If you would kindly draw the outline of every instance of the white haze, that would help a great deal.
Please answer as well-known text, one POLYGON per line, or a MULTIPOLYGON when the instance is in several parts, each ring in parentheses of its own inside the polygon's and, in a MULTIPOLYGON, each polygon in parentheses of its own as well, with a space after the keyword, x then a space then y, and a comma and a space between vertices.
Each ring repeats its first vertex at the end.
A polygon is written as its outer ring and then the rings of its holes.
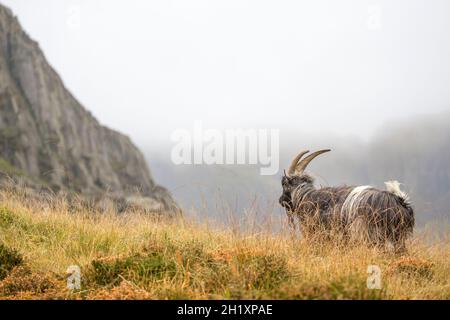
POLYGON ((45 54, 74 95, 104 124, 127 134, 143 149, 160 145, 168 148, 171 132, 178 128, 192 128, 194 120, 202 120, 205 126, 219 129, 241 127, 279 128, 319 134, 324 132, 367 139, 387 120, 406 119, 418 114, 450 109, 450 2, 445 0, 423 1, 412 0, 404 1, 256 1, 234 0, 220 1, 68 0, 0 0, 13 10, 31 37, 38 41, 45 54))

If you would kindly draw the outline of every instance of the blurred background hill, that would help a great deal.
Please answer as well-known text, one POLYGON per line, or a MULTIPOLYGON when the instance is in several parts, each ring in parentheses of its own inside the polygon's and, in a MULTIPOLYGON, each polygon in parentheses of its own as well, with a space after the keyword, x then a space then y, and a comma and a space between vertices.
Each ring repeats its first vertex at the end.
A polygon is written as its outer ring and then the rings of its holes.
POLYGON ((414 117, 410 119, 390 122, 380 127, 368 142, 355 137, 326 134, 318 136, 296 131, 281 131, 280 162, 280 170, 276 176, 260 176, 259 166, 213 165, 186 165, 174 166, 170 160, 170 150, 160 155, 154 149, 149 155, 156 178, 167 186, 182 205, 219 218, 233 211, 243 213, 247 207, 257 211, 262 216, 276 212, 283 213, 277 202, 281 192, 280 182, 283 170, 289 164, 292 157, 302 149, 311 149, 332 148, 332 152, 316 159, 309 165, 309 170, 316 178, 317 185, 329 186, 342 184, 355 185, 369 184, 384 189, 384 181, 397 180, 403 183, 402 188, 410 194, 415 208, 419 225, 433 219, 449 218, 450 212, 450 111, 414 117))

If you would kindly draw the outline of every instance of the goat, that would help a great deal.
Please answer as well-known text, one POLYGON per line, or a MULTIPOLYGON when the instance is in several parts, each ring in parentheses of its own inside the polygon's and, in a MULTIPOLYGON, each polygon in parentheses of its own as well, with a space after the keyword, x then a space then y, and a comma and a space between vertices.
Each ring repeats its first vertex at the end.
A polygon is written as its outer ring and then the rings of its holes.
POLYGON ((298 219, 302 231, 311 231, 311 221, 313 221, 312 227, 320 226, 329 231, 335 229, 342 231, 345 239, 364 237, 364 240, 375 246, 383 246, 389 242, 394 246, 395 250, 400 252, 405 250, 405 239, 412 234, 415 222, 413 210, 407 194, 400 190, 399 182, 395 181, 385 182, 387 191, 379 190, 370 186, 347 186, 314 188, 314 178, 304 172, 308 164, 316 157, 331 150, 327 149, 314 152, 303 159, 301 158, 310 151, 303 151, 294 157, 288 170, 284 172, 282 179, 283 192, 279 200, 280 205, 285 208, 290 223, 295 229, 295 219, 298 219))

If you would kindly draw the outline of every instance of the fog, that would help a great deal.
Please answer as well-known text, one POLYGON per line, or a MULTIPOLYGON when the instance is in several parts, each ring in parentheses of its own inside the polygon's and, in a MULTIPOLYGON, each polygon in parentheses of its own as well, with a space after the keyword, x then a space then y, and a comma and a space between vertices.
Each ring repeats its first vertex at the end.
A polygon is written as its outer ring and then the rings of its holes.
POLYGON ((450 58, 450 3, 446 1, 260 1, 230 0, 224 1, 62 0, 1 0, 14 11, 29 34, 39 42, 48 59, 74 94, 103 124, 128 134, 142 148, 168 144, 171 131, 180 128, 190 128, 194 120, 202 120, 207 126, 221 129, 231 127, 261 127, 290 129, 313 133, 327 132, 367 139, 386 121, 408 118, 426 112, 441 111, 449 108, 450 58))
POLYGON ((48 60, 60 75, 68 88, 103 124, 129 135, 143 151, 158 182, 168 187, 184 207, 205 205, 211 215, 218 215, 220 210, 211 210, 219 201, 213 194, 238 211, 251 205, 257 197, 262 205, 276 205, 280 175, 264 177, 258 174, 257 168, 249 166, 176 166, 170 162, 171 135, 177 128, 192 129, 194 122, 200 120, 208 128, 223 130, 230 128, 264 128, 281 130, 281 170, 299 149, 331 147, 333 152, 315 161, 310 168, 320 184, 372 184, 381 188, 385 180, 398 179, 417 202, 419 222, 434 216, 450 217, 450 175, 449 171, 450 121, 450 1, 399 1, 246 1, 242 0, 212 1, 24 0, 0 0, 12 9, 31 37, 38 41, 48 60))
POLYGON ((422 225, 430 220, 450 218, 450 111, 432 115, 416 117, 408 120, 388 122, 377 130, 373 137, 366 142, 356 138, 342 137, 330 134, 293 134, 296 132, 282 131, 280 138, 280 169, 277 175, 269 176, 260 175, 258 166, 215 165, 211 166, 176 166, 171 163, 165 152, 159 153, 146 150, 147 155, 151 160, 150 166, 160 182, 170 189, 180 204, 189 210, 205 215, 228 219, 231 214, 240 216, 248 210, 262 218, 284 213, 278 203, 278 198, 281 194, 281 184, 282 170, 288 166, 293 156, 306 146, 312 150, 327 147, 332 148, 332 152, 322 155, 310 164, 307 171, 314 177, 318 186, 347 185, 371 185, 385 190, 384 181, 397 180, 402 183, 401 188, 409 194, 415 208, 418 225, 422 225))

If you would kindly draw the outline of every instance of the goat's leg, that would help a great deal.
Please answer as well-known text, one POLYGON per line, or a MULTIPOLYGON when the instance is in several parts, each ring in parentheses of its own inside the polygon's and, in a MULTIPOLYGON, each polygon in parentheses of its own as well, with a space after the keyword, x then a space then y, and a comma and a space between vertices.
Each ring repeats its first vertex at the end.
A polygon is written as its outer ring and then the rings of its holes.
POLYGON ((295 214, 291 211, 286 211, 288 218, 288 223, 290 227, 293 231, 296 231, 297 227, 295 219, 295 214))
POLYGON ((401 230, 395 230, 394 235, 393 233, 393 238, 391 241, 393 245, 395 254, 404 254, 407 252, 406 247, 406 238, 404 232, 401 230))

